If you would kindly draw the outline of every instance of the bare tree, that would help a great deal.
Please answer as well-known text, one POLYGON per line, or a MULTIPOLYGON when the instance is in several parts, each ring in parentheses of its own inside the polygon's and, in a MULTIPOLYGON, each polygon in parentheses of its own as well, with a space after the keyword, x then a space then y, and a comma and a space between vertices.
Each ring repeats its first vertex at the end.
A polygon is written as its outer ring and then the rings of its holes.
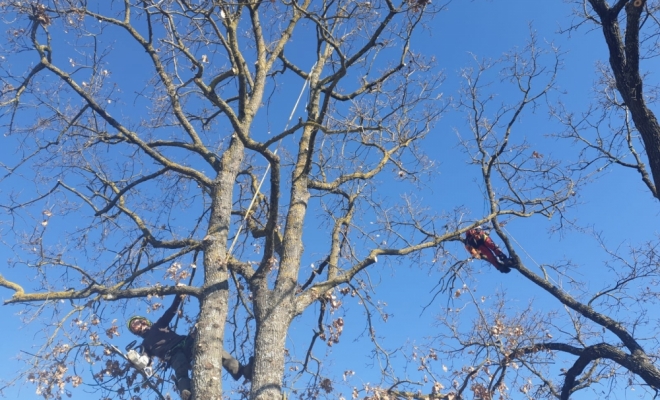
POLYGON ((167 374, 161 370, 152 379, 131 367, 101 336, 116 337, 125 314, 116 314, 134 299, 142 299, 156 313, 162 296, 185 293, 199 302, 199 314, 182 313, 196 330, 193 375, 194 399, 222 398, 221 356, 229 325, 235 353, 245 361, 254 353, 254 371, 248 397, 252 399, 280 399, 285 368, 285 338, 293 318, 315 303, 330 304, 332 289, 350 282, 380 258, 407 256, 457 237, 457 230, 434 230, 432 220, 420 221, 415 215, 390 211, 394 205, 380 198, 376 178, 415 184, 430 166, 419 146, 445 108, 438 90, 441 80, 424 57, 411 50, 410 38, 422 21, 442 7, 422 1, 322 2, 229 2, 174 0, 109 1, 91 7, 86 1, 52 0, 39 3, 0 2, 4 19, 13 21, 7 39, 12 55, 1 64, 3 126, 18 144, 14 159, 3 161, 3 187, 14 187, 1 198, 6 234, 12 234, 15 255, 10 264, 33 277, 34 286, 0 277, 0 285, 14 292, 7 304, 25 304, 30 316, 51 312, 43 345, 34 355, 28 375, 44 398, 60 398, 70 387, 82 385, 84 364, 95 365, 93 386, 105 397, 129 398, 139 391, 152 389, 160 399, 167 396, 167 374), (302 276, 301 265, 308 234, 303 227, 320 219, 327 222, 315 251, 327 254, 311 276, 302 276), (309 86, 303 117, 286 125, 281 104, 296 101, 291 89, 309 86), (364 226, 358 212, 378 216, 376 226, 364 226), (374 237, 378 234, 389 235, 387 247, 374 237))
POLYGON ((619 0, 610 5, 606 0, 587 0, 577 2, 576 14, 577 22, 566 31, 576 31, 588 24, 595 24, 602 33, 610 63, 598 67, 601 78, 597 91, 600 95, 597 104, 586 112, 580 114, 562 109, 558 114, 568 128, 564 135, 583 143, 584 149, 579 168, 584 169, 598 162, 601 168, 612 164, 622 166, 637 171, 653 196, 658 197, 657 187, 660 180, 660 125, 651 107, 657 97, 657 86, 650 83, 644 68, 645 62, 657 57, 658 2, 642 0, 619 0), (592 131, 597 133, 594 138, 592 131))
MULTIPOLYGON (((657 244, 650 242, 624 249, 610 250, 605 239, 596 232, 591 232, 608 259, 601 265, 588 266, 609 278, 604 287, 594 291, 580 277, 580 271, 571 262, 559 261, 538 264, 531 258, 517 255, 518 246, 504 226, 501 213, 492 220, 494 232, 506 245, 516 271, 557 306, 539 305, 532 301, 521 309, 507 303, 510 293, 499 293, 495 298, 478 296, 474 289, 477 279, 463 261, 458 261, 455 269, 447 272, 440 288, 452 297, 445 315, 441 316, 442 333, 435 341, 444 345, 431 347, 427 352, 452 367, 451 382, 443 382, 429 361, 422 364, 442 388, 449 387, 434 398, 465 398, 468 391, 480 399, 512 398, 515 391, 530 399, 548 398, 567 399, 580 390, 591 389, 604 398, 623 388, 638 388, 648 395, 656 395, 660 384, 660 370, 657 366, 658 344, 654 337, 648 337, 647 326, 657 324, 657 318, 648 313, 657 300, 657 292, 649 287, 658 280, 657 244), (465 318, 472 318, 472 324, 466 325, 465 318)), ((463 142, 474 163, 481 166, 483 184, 489 194, 490 211, 494 213, 515 199, 522 207, 526 189, 534 188, 566 196, 550 203, 559 213, 559 230, 575 224, 564 214, 574 204, 569 198, 578 194, 592 173, 583 157, 578 169, 564 168, 540 150, 517 145, 510 134, 518 122, 516 111, 540 96, 547 95, 555 78, 550 78, 545 89, 528 90, 546 73, 554 76, 560 63, 545 61, 533 40, 524 52, 513 52, 497 63, 482 63, 464 73, 466 84, 458 106, 470 116, 473 137, 463 142), (521 93, 513 106, 496 102, 493 93, 509 93, 513 91, 495 85, 492 70, 503 64, 505 80, 521 93), (535 184, 525 176, 544 177, 558 183, 572 177, 565 193, 547 184, 535 184), (513 146, 512 156, 501 150, 513 146), (502 186, 511 191, 511 195, 502 193, 502 186)), ((540 214, 549 215, 542 208, 540 214)))
POLYGON ((568 399, 577 391, 589 389, 606 397, 624 388, 641 388, 642 392, 653 395, 658 388, 657 341, 641 333, 652 318, 646 307, 657 302, 656 294, 639 288, 658 277, 655 249, 645 254, 638 249, 631 249, 629 254, 612 254, 612 266, 603 272, 618 277, 612 284, 595 293, 583 293, 578 297, 570 294, 585 286, 585 282, 566 279, 566 284, 558 283, 557 275, 567 277, 574 271, 568 265, 539 265, 536 272, 519 264, 518 269, 524 277, 560 302, 563 307, 549 312, 533 303, 521 310, 507 305, 508 293, 486 301, 476 296, 468 283, 471 277, 465 276, 465 284, 453 296, 461 298, 461 304, 442 321, 449 334, 442 336, 448 347, 433 349, 445 362, 459 365, 467 359, 471 364, 453 372, 458 395, 469 389, 482 398, 494 398, 499 393, 509 397, 514 390, 531 399, 546 398, 568 399), (468 303, 478 311, 472 325, 466 327, 458 311, 468 309, 468 303))
MULTIPOLYGON (((125 319, 136 310, 158 313, 164 296, 186 294, 192 299, 179 314, 180 330, 194 329, 193 398, 223 398, 221 355, 225 346, 244 362, 254 355, 252 382, 236 389, 239 396, 252 399, 286 398, 284 385, 301 398, 337 398, 333 380, 324 375, 313 348, 320 341, 338 344, 346 321, 336 313, 343 299, 353 295, 365 309, 365 328, 384 376, 381 384, 354 390, 352 396, 373 399, 443 399, 511 397, 513 387, 529 398, 567 398, 576 391, 602 384, 639 386, 652 393, 660 386, 656 342, 639 334, 650 321, 640 300, 654 305, 658 294, 637 284, 657 279, 656 245, 632 247, 629 254, 610 250, 612 284, 595 293, 586 291, 569 263, 524 264, 505 225, 515 220, 539 217, 555 219, 560 228, 573 222, 566 216, 594 161, 636 168, 657 198, 653 117, 641 92, 639 31, 627 29, 620 49, 626 62, 604 72, 602 103, 579 118, 558 108, 551 109, 569 129, 563 135, 587 144, 575 170, 529 144, 518 128, 522 117, 543 108, 554 94, 562 57, 556 48, 542 49, 532 31, 528 45, 497 60, 479 60, 462 71, 463 85, 454 105, 465 116, 467 129, 456 131, 470 165, 477 170, 485 204, 482 214, 460 208, 437 216, 418 206, 413 195, 387 196, 421 186, 434 161, 423 152, 423 142, 447 106, 439 91, 442 80, 429 59, 411 49, 411 38, 428 17, 443 7, 425 1, 323 2, 111 1, 93 6, 82 0, 52 0, 39 3, 0 1, 11 55, 0 63, 2 124, 17 150, 2 166, 2 233, 15 253, 9 265, 31 277, 31 282, 0 276, 0 284, 13 294, 6 303, 24 305, 26 319, 43 321, 43 340, 32 354, 25 376, 45 399, 60 398, 81 384, 98 391, 100 398, 130 398, 137 395, 167 399, 172 386, 167 371, 157 366, 154 376, 134 366, 112 342, 125 319), (393 367, 375 332, 374 319, 388 319, 373 295, 369 274, 375 264, 404 259, 424 263, 426 253, 443 262, 438 292, 451 295, 438 345, 409 356, 423 379, 393 367), (510 254, 513 271, 556 301, 558 309, 540 313, 533 303, 514 312, 503 296, 487 303, 472 291, 476 270, 462 249, 462 236, 468 229, 485 223, 510 254), (292 359, 285 342, 293 320, 317 304, 316 325, 303 359, 292 359), (440 358, 452 368, 450 381, 444 382, 432 366, 440 358), (301 87, 301 118, 287 118, 301 87), (509 85, 501 101, 492 81, 509 85), (473 309, 473 325, 464 327, 465 308, 473 309), (595 128, 601 136, 591 141, 583 130, 595 128), (651 176, 645 170, 643 152, 651 161, 651 176), (639 150, 635 130, 641 132, 644 151, 639 150), (431 393, 419 390, 431 377, 431 393), (301 267, 314 259, 311 272, 301 267), (569 363, 564 372, 553 363, 569 363)), ((619 13, 626 9, 628 26, 643 27, 652 22, 655 8, 643 1, 620 1, 610 8, 605 2, 587 0, 584 16, 604 26, 608 45, 618 37, 619 13)))

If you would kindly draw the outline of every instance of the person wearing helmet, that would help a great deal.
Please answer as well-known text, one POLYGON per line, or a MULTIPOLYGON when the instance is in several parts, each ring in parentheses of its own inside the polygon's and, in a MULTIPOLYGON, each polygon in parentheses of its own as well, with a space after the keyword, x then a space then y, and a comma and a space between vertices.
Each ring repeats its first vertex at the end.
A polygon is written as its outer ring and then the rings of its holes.
MULTIPOLYGON (((177 295, 172 304, 156 322, 152 323, 147 318, 140 316, 131 317, 127 323, 128 329, 134 334, 143 339, 141 346, 148 357, 157 357, 168 363, 175 373, 177 387, 183 400, 188 400, 191 395, 191 383, 188 372, 191 368, 193 338, 189 335, 185 336, 176 333, 168 326, 176 314, 184 295, 177 295)), ((227 352, 223 350, 222 359, 222 365, 234 379, 238 380, 242 375, 246 380, 251 380, 251 362, 244 366, 227 352)))
POLYGON ((475 259, 485 259, 491 263, 499 271, 503 273, 509 273, 511 270, 508 265, 510 261, 509 259, 492 240, 484 230, 479 226, 467 231, 464 243, 466 249, 475 259))

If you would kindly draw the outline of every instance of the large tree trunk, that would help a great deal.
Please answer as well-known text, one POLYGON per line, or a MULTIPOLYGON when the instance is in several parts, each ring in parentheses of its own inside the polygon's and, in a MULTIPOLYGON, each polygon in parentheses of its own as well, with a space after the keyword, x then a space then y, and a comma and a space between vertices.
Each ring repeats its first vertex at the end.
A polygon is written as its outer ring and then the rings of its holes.
POLYGON ((292 318, 291 296, 277 296, 272 293, 255 300, 255 315, 257 322, 257 329, 255 337, 255 357, 251 396, 251 400, 282 400, 282 381, 284 373, 286 335, 292 318))
POLYGON ((222 358, 224 329, 228 308, 228 288, 227 251, 228 231, 231 217, 232 195, 235 181, 243 156, 243 146, 240 141, 234 139, 221 161, 221 166, 212 195, 212 202, 208 233, 204 240, 205 247, 204 258, 204 283, 203 292, 200 298, 200 314, 197 324, 197 335, 194 353, 193 379, 193 391, 194 399, 222 399, 222 358))
POLYGON ((252 283, 255 294, 254 308, 257 327, 255 339, 255 367, 250 400, 278 400, 282 398, 281 387, 284 371, 284 360, 286 336, 290 324, 297 311, 296 304, 297 281, 303 249, 303 226, 310 196, 308 188, 309 158, 314 129, 308 127, 304 130, 299 143, 299 151, 296 166, 292 174, 291 203, 287 215, 281 251, 281 258, 276 282, 272 290, 268 289, 268 268, 261 267, 253 279, 252 283))

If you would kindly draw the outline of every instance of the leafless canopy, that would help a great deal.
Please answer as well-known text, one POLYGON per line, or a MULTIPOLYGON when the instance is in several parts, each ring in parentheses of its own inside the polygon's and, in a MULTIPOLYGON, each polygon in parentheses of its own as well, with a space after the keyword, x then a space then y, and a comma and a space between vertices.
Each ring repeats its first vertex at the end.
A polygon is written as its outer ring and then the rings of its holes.
MULTIPOLYGON (((5 130, 19 147, 11 159, 2 161, 2 184, 17 190, 3 193, 4 229, 14 235, 14 267, 31 275, 35 283, 31 288, 16 280, 0 276, 0 284, 14 293, 7 303, 40 304, 35 313, 50 308, 58 310, 47 342, 33 361, 30 378, 46 398, 60 398, 65 384, 82 382, 75 363, 108 360, 95 377, 98 389, 125 399, 142 381, 99 338, 98 329, 104 329, 111 338, 120 331, 111 313, 102 311, 119 299, 145 298, 156 311, 158 297, 178 293, 198 298, 200 309, 196 323, 197 343, 193 375, 195 397, 200 399, 221 398, 220 359, 225 322, 232 307, 233 336, 240 357, 256 356, 250 398, 273 398, 280 393, 285 360, 283 339, 292 319, 314 302, 327 302, 327 291, 351 280, 381 255, 404 255, 433 247, 456 232, 422 232, 406 215, 377 219, 377 226, 365 227, 355 213, 380 214, 379 207, 392 207, 376 197, 377 174, 389 173, 382 180, 416 184, 431 165, 416 144, 428 134, 445 106, 438 91, 441 78, 430 69, 431 64, 410 48, 411 35, 424 20, 442 7, 422 1, 230 2, 174 0, 107 1, 92 5, 86 1, 56 0, 39 2, 0 1, 4 20, 9 22, 8 49, 13 56, 2 63, 1 111, 5 130), (324 220, 323 241, 313 250, 326 256, 313 277, 301 276, 305 221, 324 220), (384 248, 373 240, 372 231, 394 232, 404 228, 384 248), (307 87, 294 121, 286 121, 302 87, 307 87), (238 307, 246 308, 238 319, 238 307)), ((160 394, 162 379, 150 386, 160 394)))
POLYGON ((660 175, 660 129, 642 91, 641 46, 656 41, 655 18, 656 6, 643 0, 620 0, 611 6, 600 0, 585 0, 581 17, 602 27, 611 57, 603 79, 603 104, 580 118, 556 106, 552 111, 569 129, 562 135, 585 143, 583 157, 573 170, 527 142, 518 128, 523 117, 546 107, 555 94, 562 53, 539 43, 532 29, 527 45, 494 60, 479 60, 461 71, 462 87, 452 102, 443 98, 434 62, 414 50, 411 37, 442 5, 422 0, 252 1, 237 3, 202 0, 110 0, 92 5, 82 0, 0 1, 0 10, 7 25, 6 58, 0 61, 2 127, 16 149, 11 158, 0 160, 2 238, 14 250, 8 271, 0 277, 0 286, 13 295, 5 303, 24 305, 26 318, 43 322, 44 339, 30 357, 25 376, 46 399, 60 398, 82 383, 99 391, 99 397, 125 399, 138 394, 165 399, 173 386, 164 368, 151 377, 132 366, 112 343, 127 316, 137 310, 158 313, 163 296, 186 293, 192 300, 181 314, 179 332, 196 327, 193 375, 194 399, 223 398, 221 359, 223 345, 244 362, 254 354, 252 383, 233 388, 244 398, 278 400, 289 390, 303 398, 338 398, 331 379, 325 376, 313 347, 320 341, 338 343, 346 322, 337 312, 350 295, 364 309, 366 331, 384 375, 381 384, 352 391, 355 399, 460 399, 469 390, 481 400, 510 395, 506 382, 531 398, 568 398, 572 393, 600 382, 638 381, 651 392, 660 387, 660 371, 655 365, 655 346, 635 334, 648 321, 643 314, 625 314, 638 300, 657 301, 653 291, 630 294, 635 283, 658 278, 656 245, 633 248, 628 255, 610 250, 613 284, 594 294, 582 290, 569 264, 526 265, 505 225, 519 219, 545 217, 564 225, 589 166, 601 159, 636 169, 655 197, 660 175), (373 329, 375 319, 388 319, 372 296, 370 274, 376 264, 404 259, 441 265, 439 292, 465 302, 441 318, 442 333, 423 356, 410 355, 425 378, 421 380, 395 369, 373 329), (423 185, 436 164, 421 145, 450 104, 466 117, 466 129, 457 128, 459 144, 477 176, 485 200, 483 213, 468 212, 460 205, 437 216, 420 206, 412 192, 423 185), (485 223, 510 256, 513 273, 552 298, 561 308, 548 316, 532 306, 512 313, 503 298, 487 304, 470 289, 476 272, 461 248, 463 232, 485 223), (318 303, 317 323, 302 358, 287 353, 286 339, 292 322, 318 303), (446 386, 430 364, 441 356, 453 368, 446 386), (611 117, 621 127, 590 141, 583 129, 603 129, 611 117), (474 323, 466 330, 456 309, 473 308, 474 323), (560 359, 569 365, 560 372, 549 364, 560 359), (416 390, 432 377, 431 393, 416 390), (493 82, 508 90, 500 99, 493 82), (618 31, 625 11, 625 35, 618 31), (645 170, 644 152, 650 161, 650 173, 645 170), (634 132, 641 133, 641 151, 634 132))

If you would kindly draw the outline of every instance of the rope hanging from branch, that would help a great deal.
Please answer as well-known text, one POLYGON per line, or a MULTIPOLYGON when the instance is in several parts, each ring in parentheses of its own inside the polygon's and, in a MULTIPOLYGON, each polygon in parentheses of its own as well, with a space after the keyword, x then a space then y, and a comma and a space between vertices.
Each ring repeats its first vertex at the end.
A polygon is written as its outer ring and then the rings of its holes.
MULTIPOLYGON (((233 251, 238 238, 249 215, 255 203, 257 196, 260 191, 262 186, 271 167, 269 163, 261 179, 252 199, 240 224, 237 232, 228 251, 226 260, 228 261, 233 251)), ((304 83, 300 93, 284 128, 284 132, 287 130, 297 108, 310 80, 311 72, 310 72, 304 83)), ((278 143, 278 145, 274 152, 275 155, 282 143, 283 137, 278 143)), ((312 72, 316 66, 316 62, 311 69, 312 72)))

